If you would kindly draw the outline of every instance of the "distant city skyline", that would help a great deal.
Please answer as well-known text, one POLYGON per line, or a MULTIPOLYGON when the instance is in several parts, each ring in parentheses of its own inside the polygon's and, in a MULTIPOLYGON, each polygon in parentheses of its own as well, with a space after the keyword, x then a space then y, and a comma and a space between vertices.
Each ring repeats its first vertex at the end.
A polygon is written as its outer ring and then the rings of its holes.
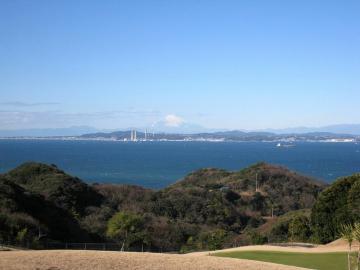
POLYGON ((0 130, 55 128, 67 128, 73 126, 89 126, 98 129, 116 129, 161 127, 166 128, 249 130, 280 129, 299 127, 319 127, 338 124, 360 124, 360 32, 359 1, 240 1, 65 1, 16 1, 6 0, 0 3, 0 130))

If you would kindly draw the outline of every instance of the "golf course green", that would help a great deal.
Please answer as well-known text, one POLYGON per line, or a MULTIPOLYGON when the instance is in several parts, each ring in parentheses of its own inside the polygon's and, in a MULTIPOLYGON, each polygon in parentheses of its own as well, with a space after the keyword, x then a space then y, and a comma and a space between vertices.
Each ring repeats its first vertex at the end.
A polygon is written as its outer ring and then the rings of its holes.
POLYGON ((267 251, 234 251, 232 252, 221 252, 213 254, 214 256, 227 257, 260 261, 275 263, 280 264, 289 265, 313 269, 326 270, 347 270, 347 253, 343 252, 319 253, 307 253, 289 252, 267 251))

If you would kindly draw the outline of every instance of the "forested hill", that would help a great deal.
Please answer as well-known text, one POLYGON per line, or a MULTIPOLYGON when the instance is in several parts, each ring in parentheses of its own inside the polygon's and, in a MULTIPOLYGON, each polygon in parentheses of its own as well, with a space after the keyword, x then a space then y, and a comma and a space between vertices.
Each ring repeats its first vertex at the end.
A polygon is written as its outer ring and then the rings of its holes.
POLYGON ((137 223, 133 239, 126 244, 134 247, 145 244, 148 248, 166 250, 180 250, 208 249, 231 245, 236 241, 248 242, 258 238, 263 241, 268 236, 261 236, 260 228, 289 212, 312 208, 316 201, 319 193, 327 186, 323 183, 281 167, 263 163, 259 163, 237 172, 233 172, 212 168, 202 169, 189 174, 185 178, 162 190, 156 191, 129 185, 89 185, 77 178, 67 174, 55 166, 36 163, 26 163, 0 177, 0 239, 14 239, 25 238, 30 241, 42 241, 42 239, 62 241, 115 241, 120 240, 108 233, 108 222, 119 211, 127 217, 136 217, 137 223))
POLYGON ((311 208, 314 203, 318 193, 324 188, 325 184, 312 178, 304 176, 280 166, 277 166, 265 163, 259 163, 240 171, 234 172, 211 168, 199 170, 188 175, 184 179, 165 189, 168 192, 181 189, 185 192, 190 189, 201 190, 206 192, 221 191, 229 197, 239 197, 240 201, 235 200, 243 208, 246 204, 249 211, 260 211, 260 215, 269 215, 272 208, 277 216, 291 210, 307 208, 311 208))

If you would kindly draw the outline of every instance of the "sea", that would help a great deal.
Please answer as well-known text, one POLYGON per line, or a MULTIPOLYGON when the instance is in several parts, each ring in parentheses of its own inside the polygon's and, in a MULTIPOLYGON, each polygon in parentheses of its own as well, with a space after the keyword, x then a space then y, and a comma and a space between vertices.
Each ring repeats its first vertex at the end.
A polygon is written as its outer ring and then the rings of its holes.
POLYGON ((0 173, 4 173, 27 161, 33 161, 56 165, 63 170, 72 175, 76 176, 89 183, 116 183, 138 185, 154 189, 161 189, 181 179, 191 172, 201 168, 213 167, 236 171, 258 162, 262 161, 287 167, 300 173, 330 183, 339 177, 349 175, 360 171, 360 144, 348 143, 297 142, 293 147, 277 147, 275 142, 197 142, 173 141, 149 142, 91 141, 49 140, 25 140, 0 139, 0 173))

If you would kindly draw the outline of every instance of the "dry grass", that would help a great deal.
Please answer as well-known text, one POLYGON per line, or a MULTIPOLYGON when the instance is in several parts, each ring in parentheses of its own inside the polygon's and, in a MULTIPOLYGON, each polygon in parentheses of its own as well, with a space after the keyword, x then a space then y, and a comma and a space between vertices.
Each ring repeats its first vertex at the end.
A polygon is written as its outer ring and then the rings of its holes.
POLYGON ((0 269, 3 270, 115 270, 119 269, 124 270, 182 270, 217 270, 219 269, 226 270, 294 270, 299 268, 269 263, 236 259, 215 257, 204 254, 192 255, 161 254, 147 253, 134 253, 102 251, 60 251, 18 251, 0 252, 0 269))
MULTIPOLYGON (((113 252, 109 251, 88 251, 55 250, 51 251, 8 251, 0 252, 0 270, 119 270, 183 270, 216 270, 220 269, 225 270, 281 270, 302 269, 294 267, 263 262, 245 260, 241 259, 224 258, 212 256, 208 256, 210 252, 196 252, 184 255, 172 254, 142 253, 113 252)), ((259 246, 248 246, 218 251, 214 252, 245 251, 271 251, 319 253, 328 252, 347 251, 347 243, 341 239, 333 242, 327 245, 320 245, 314 248, 296 247, 281 247, 265 245, 259 246)))
MULTIPOLYGON (((334 248, 338 248, 338 247, 346 249, 348 248, 348 244, 346 240, 340 238, 340 239, 334 241, 326 245, 326 247, 334 248)), ((353 248, 357 248, 360 244, 359 242, 355 241, 353 241, 352 246, 353 248)))
MULTIPOLYGON (((281 246, 263 245, 243 246, 239 247, 220 250, 210 252, 211 254, 223 252, 244 251, 273 251, 286 252, 317 253, 340 252, 348 252, 348 245, 346 241, 342 239, 338 239, 326 245, 318 245, 315 247, 310 247, 288 246, 281 246)), ((186 255, 189 256, 198 256, 205 255, 209 254, 209 252, 196 252, 186 255)), ((353 249, 357 249, 360 243, 354 242, 353 245, 353 249)))

